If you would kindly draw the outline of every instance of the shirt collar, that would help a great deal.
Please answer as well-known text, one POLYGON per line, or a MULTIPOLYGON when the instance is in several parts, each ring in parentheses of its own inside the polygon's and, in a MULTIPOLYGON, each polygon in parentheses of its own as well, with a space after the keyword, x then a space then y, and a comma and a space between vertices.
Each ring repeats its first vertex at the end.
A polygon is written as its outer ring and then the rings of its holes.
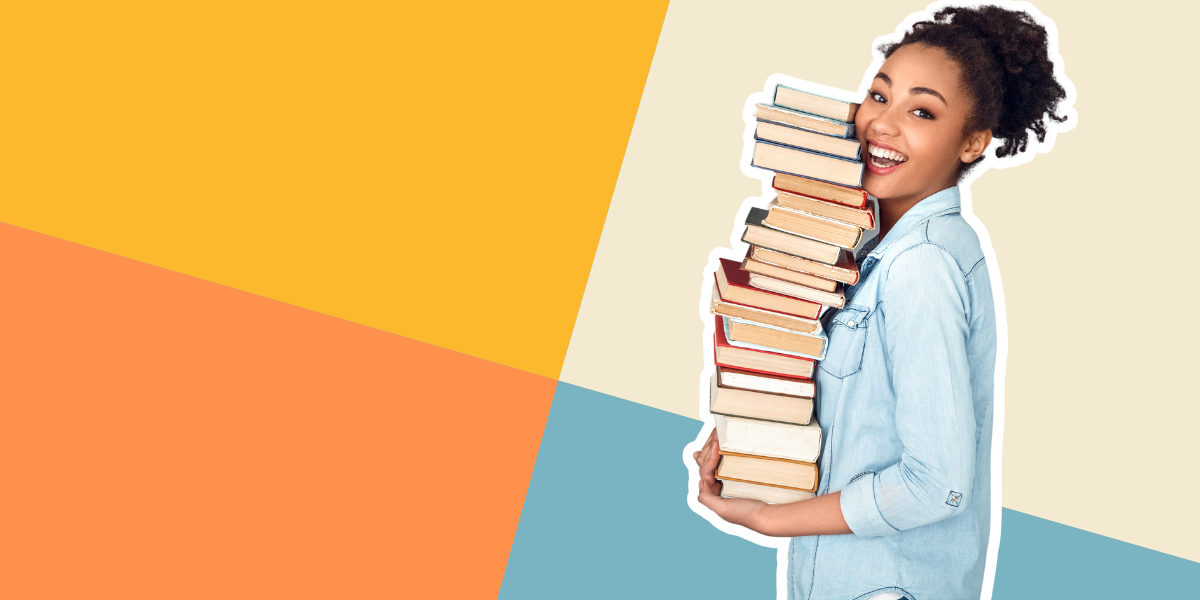
POLYGON ((869 256, 881 257, 889 246, 917 226, 931 218, 938 215, 957 213, 961 211, 961 203, 959 187, 953 186, 928 196, 909 209, 889 231, 881 241, 877 237, 872 241, 877 245, 869 252, 869 256))

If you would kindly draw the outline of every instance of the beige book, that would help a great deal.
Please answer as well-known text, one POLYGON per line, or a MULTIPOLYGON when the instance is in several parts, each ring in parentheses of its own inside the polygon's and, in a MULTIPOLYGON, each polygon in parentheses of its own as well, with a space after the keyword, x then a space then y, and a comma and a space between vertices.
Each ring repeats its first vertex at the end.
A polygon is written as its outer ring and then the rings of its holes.
POLYGON ((860 145, 857 139, 849 139, 825 135, 774 123, 759 121, 756 127, 756 137, 762 139, 792 146, 796 146, 857 160, 860 153, 860 145))
POLYGON ((759 345, 819 358, 824 356, 825 346, 826 341, 823 337, 761 326, 730 320, 728 336, 730 340, 759 345))
POLYGON ((755 260, 748 257, 743 263, 741 268, 750 273, 754 273, 802 285, 825 292, 834 292, 838 290, 839 283, 814 275, 755 260))
POLYGON ((754 287, 838 308, 842 308, 845 303, 844 293, 840 290, 833 292, 826 292, 801 285, 751 272, 750 283, 754 287))
POLYGON ((719 417, 748 417, 788 423, 796 426, 810 424, 813 412, 813 402, 811 397, 807 398, 766 393, 719 386, 719 373, 714 373, 711 379, 710 390, 710 412, 719 417))
POLYGON ((785 504, 814 498, 815 494, 811 492, 788 489, 732 480, 722 480, 722 497, 729 498, 741 498, 761 501, 770 504, 785 504))
POLYGON ((826 264, 756 245, 750 248, 750 257, 755 260, 780 266, 792 270, 811 274, 824 278, 852 285, 857 283, 860 275, 855 260, 849 250, 842 249, 835 264, 826 264))
POLYGON ((810 399, 815 397, 815 383, 810 379, 780 376, 747 371, 719 366, 717 370, 720 386, 770 394, 779 394, 787 396, 796 396, 810 399))
POLYGON ((846 223, 784 206, 776 198, 768 204, 768 215, 763 223, 788 232, 837 245, 849 249, 854 248, 862 238, 862 228, 846 223))
POLYGON ((772 185, 776 189, 821 199, 855 208, 864 208, 868 199, 867 193, 859 187, 849 187, 783 173, 778 173, 774 176, 772 185))
POLYGON ((817 132, 828 135, 832 135, 844 138, 851 130, 847 123, 770 104, 756 104, 755 116, 756 120, 776 122, 817 132))
POLYGON ((802 425, 715 414, 714 418, 721 450, 725 451, 814 463, 821 449, 821 430, 817 421, 813 419, 806 424, 802 425))
POLYGON ((721 450, 721 459, 716 475, 717 479, 739 481, 802 491, 815 492, 818 481, 817 465, 811 463, 729 452, 721 450))
POLYGON ((868 198, 867 203, 863 208, 854 208, 835 203, 778 190, 778 194, 774 201, 782 207, 803 212, 849 224, 867 230, 873 230, 875 225, 875 205, 874 200, 868 198))
POLYGON ((711 311, 715 314, 739 318, 802 332, 809 333, 816 331, 821 326, 816 319, 809 319, 777 312, 760 309, 726 301, 721 296, 719 286, 714 282, 711 305, 711 311))
POLYGON ((847 102, 796 89, 781 85, 777 85, 773 104, 846 122, 853 122, 860 104, 847 102))
POLYGON ((742 239, 747 243, 802 257, 832 265, 838 261, 843 248, 831 243, 820 241, 793 233, 784 231, 765 223, 769 213, 768 209, 755 207, 750 209, 746 221, 747 228, 742 239))
POLYGON ((785 146, 760 141, 756 142, 752 162, 754 166, 769 170, 818 179, 845 186, 860 186, 863 169, 863 163, 842 158, 838 158, 785 146))

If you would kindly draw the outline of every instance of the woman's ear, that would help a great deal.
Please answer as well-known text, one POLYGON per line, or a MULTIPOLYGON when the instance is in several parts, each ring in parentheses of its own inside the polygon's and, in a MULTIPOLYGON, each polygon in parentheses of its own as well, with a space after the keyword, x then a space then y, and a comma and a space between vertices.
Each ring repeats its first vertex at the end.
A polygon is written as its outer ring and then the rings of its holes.
POLYGON ((987 149, 992 139, 992 131, 989 129, 976 132, 969 135, 965 141, 964 147, 960 155, 960 160, 964 163, 971 163, 978 159, 987 149))

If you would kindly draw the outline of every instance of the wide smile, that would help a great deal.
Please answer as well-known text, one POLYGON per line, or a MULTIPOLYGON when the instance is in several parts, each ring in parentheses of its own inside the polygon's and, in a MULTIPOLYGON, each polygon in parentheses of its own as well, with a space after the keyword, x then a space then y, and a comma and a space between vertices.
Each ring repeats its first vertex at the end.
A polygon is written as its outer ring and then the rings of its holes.
POLYGON ((906 163, 910 159, 905 155, 895 150, 878 146, 872 142, 868 142, 867 147, 867 159, 866 164, 869 171, 878 175, 887 175, 906 163))

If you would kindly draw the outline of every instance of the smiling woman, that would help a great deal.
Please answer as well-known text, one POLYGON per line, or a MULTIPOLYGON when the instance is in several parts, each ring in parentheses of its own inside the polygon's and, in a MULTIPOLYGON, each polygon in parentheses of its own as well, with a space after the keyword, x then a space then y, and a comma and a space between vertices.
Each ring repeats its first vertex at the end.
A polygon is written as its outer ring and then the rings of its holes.
POLYGON ((719 447, 715 434, 694 456, 700 469, 699 501, 725 520, 771 536, 791 536, 787 586, 789 599, 979 598, 982 593, 991 519, 991 459, 997 328, 990 274, 978 236, 961 214, 958 183, 993 145, 999 158, 1028 150, 1030 134, 1043 141, 1050 125, 1066 120, 1055 113, 1066 93, 1055 77, 1047 30, 1027 13, 994 6, 944 8, 913 27, 899 42, 879 48, 886 57, 854 118, 866 168, 862 187, 879 201, 879 235, 858 251, 860 283, 846 290, 844 308, 827 314, 823 322, 829 336, 827 355, 817 368, 817 419, 823 429, 817 498, 784 505, 721 496, 721 483, 715 477, 719 447))

